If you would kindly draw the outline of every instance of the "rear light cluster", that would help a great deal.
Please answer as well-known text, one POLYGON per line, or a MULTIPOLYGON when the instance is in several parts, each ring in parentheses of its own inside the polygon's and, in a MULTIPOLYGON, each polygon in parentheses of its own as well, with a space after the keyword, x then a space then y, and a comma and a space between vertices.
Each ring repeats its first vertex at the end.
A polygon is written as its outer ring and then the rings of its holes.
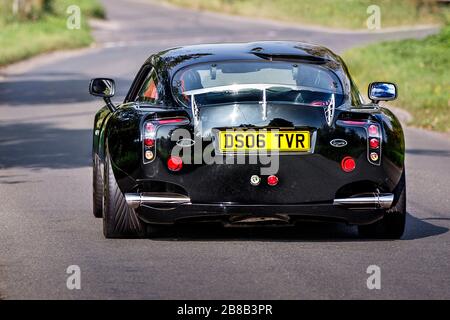
POLYGON ((381 133, 380 128, 378 124, 371 124, 367 127, 368 137, 368 161, 372 163, 372 164, 379 165, 381 160, 381 133))
MULTIPOLYGON (((347 126, 353 126, 364 127, 367 132, 367 158, 370 163, 376 165, 380 165, 381 161, 381 137, 382 139, 381 130, 379 124, 376 124, 369 120, 338 120, 337 123, 338 125, 347 126)), ((341 164, 343 170, 347 172, 344 168, 343 163, 344 159, 341 164)))
MULTIPOLYGON (((155 159, 156 155, 156 133, 159 127, 165 125, 185 124, 190 123, 188 119, 184 117, 176 117, 174 118, 165 118, 152 120, 144 123, 143 138, 143 145, 144 163, 149 163, 155 159)), ((174 158, 179 158, 177 157, 170 157, 167 164, 170 171, 179 171, 182 166, 182 161, 181 166, 177 159, 171 159, 174 158)))

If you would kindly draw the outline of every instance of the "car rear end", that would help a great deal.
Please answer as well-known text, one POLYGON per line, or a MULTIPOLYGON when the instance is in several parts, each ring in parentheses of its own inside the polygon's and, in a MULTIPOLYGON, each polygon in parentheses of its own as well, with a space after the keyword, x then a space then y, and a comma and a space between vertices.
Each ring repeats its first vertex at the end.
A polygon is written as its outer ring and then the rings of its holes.
POLYGON ((221 63, 214 62, 180 70, 174 76, 172 86, 174 96, 181 109, 149 113, 141 123, 141 171, 133 174, 137 184, 125 194, 128 204, 133 207, 143 220, 150 223, 171 223, 177 221, 219 220, 229 223, 263 219, 292 224, 300 219, 342 221, 353 224, 367 224, 379 220, 394 201, 394 190, 400 179, 403 163, 395 154, 384 151, 393 143, 401 143, 392 131, 390 118, 377 107, 355 108, 351 106, 351 97, 341 77, 327 67, 295 62, 221 63))

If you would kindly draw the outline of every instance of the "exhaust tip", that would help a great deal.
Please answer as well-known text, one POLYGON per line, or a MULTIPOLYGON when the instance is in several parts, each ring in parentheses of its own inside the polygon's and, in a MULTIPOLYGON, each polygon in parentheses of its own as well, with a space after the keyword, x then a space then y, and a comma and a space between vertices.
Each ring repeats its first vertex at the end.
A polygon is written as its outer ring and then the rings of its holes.
POLYGON ((388 209, 392 206, 394 199, 394 194, 380 194, 374 193, 372 194, 368 194, 362 195, 346 198, 334 199, 333 205, 339 205, 357 209, 359 208, 366 209, 377 209, 381 208, 384 209, 388 209))
POLYGON ((141 206, 141 195, 139 194, 125 194, 125 199, 127 203, 131 208, 136 209, 141 206))
POLYGON ((144 193, 140 194, 136 193, 128 193, 124 195, 127 203, 131 208, 136 209, 144 205, 174 205, 185 204, 190 203, 190 198, 186 195, 171 193, 144 193))
POLYGON ((391 208, 394 200, 394 194, 385 194, 387 195, 379 196, 379 202, 380 206, 384 209, 388 209, 391 208))

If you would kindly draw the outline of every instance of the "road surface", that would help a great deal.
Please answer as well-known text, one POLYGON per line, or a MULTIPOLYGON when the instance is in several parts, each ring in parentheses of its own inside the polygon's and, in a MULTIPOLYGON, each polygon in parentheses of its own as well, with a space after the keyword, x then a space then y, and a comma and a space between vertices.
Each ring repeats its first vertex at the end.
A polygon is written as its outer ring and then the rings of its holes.
POLYGON ((305 40, 323 44, 339 52, 347 48, 372 41, 408 37, 422 37, 434 30, 422 30, 388 33, 337 33, 298 28, 286 25, 196 12, 157 5, 149 1, 107 0, 109 21, 96 23, 95 35, 99 45, 95 48, 68 55, 52 55, 42 61, 8 69, 0 86, 0 296, 7 299, 175 298, 184 299, 309 299, 450 298, 450 140, 444 136, 415 129, 406 129, 407 149, 408 212, 406 233, 400 241, 370 241, 358 239, 355 227, 327 224, 306 224, 298 228, 223 229, 219 227, 178 228, 163 238, 152 240, 106 240, 102 234, 102 222, 91 215, 91 128, 94 114, 103 102, 88 96, 88 80, 96 75, 116 78, 119 87, 117 101, 124 96, 134 74, 150 53, 168 47, 191 43, 275 39, 305 40), (81 290, 68 290, 66 286, 68 265, 78 265, 81 270, 81 290), (367 290, 367 267, 375 264, 381 268, 381 290, 367 290))

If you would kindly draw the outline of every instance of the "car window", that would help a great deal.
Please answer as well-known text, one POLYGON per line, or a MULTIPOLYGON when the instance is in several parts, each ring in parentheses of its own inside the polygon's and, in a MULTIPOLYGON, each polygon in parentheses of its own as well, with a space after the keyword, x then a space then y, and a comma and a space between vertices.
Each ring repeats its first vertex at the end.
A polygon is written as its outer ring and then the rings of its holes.
POLYGON ((187 106, 192 103, 191 99, 194 97, 196 105, 200 106, 204 105, 230 103, 249 102, 247 103, 264 101, 275 103, 306 104, 313 106, 326 106, 331 102, 333 94, 336 107, 344 101, 344 94, 341 83, 336 75, 325 67, 305 63, 279 62, 243 62, 239 61, 196 65, 178 71, 173 78, 172 87, 175 96, 179 102, 187 106))
POLYGON ((140 102, 145 102, 155 104, 159 104, 162 99, 161 87, 159 83, 156 71, 153 67, 149 72, 139 92, 136 100, 140 102))

